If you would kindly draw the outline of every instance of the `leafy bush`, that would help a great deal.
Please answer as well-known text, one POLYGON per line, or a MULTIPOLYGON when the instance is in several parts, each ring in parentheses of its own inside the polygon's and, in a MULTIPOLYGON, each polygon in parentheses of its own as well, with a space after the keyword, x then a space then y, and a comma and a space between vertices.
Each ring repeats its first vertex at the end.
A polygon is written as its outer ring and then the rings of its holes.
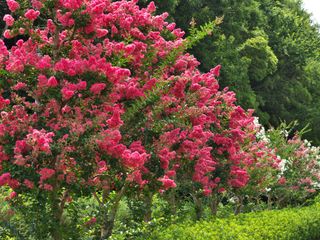
POLYGON ((153 233, 153 239, 163 240, 170 239, 197 240, 208 239, 212 240, 217 239, 221 240, 234 239, 242 240, 251 239, 296 239, 294 240, 303 239, 319 239, 320 235, 319 229, 320 223, 320 204, 318 203, 309 207, 268 211, 244 214, 223 219, 217 219, 210 221, 201 221, 193 225, 189 222, 183 224, 173 225, 166 229, 159 230, 153 233), (192 225, 187 227, 188 223, 192 225))

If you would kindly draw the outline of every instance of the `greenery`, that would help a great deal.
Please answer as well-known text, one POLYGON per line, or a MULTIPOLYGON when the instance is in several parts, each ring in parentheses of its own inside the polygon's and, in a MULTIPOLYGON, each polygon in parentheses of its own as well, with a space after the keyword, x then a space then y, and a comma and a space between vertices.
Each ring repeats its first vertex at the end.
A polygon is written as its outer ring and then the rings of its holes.
POLYGON ((201 221, 196 223, 188 222, 181 224, 176 224, 164 229, 162 228, 152 233, 152 239, 156 240, 169 240, 173 239, 180 240, 204 240, 208 239, 213 240, 224 240, 231 239, 248 240, 255 239, 260 240, 271 239, 312 240, 320 239, 320 233, 319 229, 320 225, 320 204, 318 203, 308 207, 267 211, 247 213, 238 216, 218 219, 214 219, 209 221, 201 221))

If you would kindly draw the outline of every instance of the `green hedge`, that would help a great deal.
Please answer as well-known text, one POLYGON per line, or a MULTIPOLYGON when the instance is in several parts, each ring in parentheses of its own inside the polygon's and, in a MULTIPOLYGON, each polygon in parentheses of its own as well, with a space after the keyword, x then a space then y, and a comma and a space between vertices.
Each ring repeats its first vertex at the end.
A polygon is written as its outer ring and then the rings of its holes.
POLYGON ((171 225, 169 228, 160 230, 153 233, 151 239, 156 240, 212 240, 218 239, 223 240, 231 239, 238 240, 260 240, 273 239, 277 240, 281 239, 304 240, 315 240, 320 239, 320 204, 316 204, 308 207, 267 211, 250 213, 223 219, 218 219, 211 221, 202 221, 195 224, 184 223, 186 224, 171 225))

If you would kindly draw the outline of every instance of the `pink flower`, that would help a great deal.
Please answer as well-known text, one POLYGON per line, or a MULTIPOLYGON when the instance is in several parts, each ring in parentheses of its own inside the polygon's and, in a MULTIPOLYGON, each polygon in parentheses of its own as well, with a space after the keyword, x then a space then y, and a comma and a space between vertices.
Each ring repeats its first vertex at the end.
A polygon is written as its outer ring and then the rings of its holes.
POLYGON ((104 29, 97 29, 96 32, 98 38, 101 38, 107 35, 108 34, 108 30, 104 29))
POLYGON ((102 1, 95 1, 97 2, 92 2, 92 12, 96 14, 100 14, 103 13, 104 8, 106 7, 106 3, 102 1))
POLYGON ((65 100, 70 100, 68 99, 72 98, 75 93, 75 91, 71 90, 70 90, 67 88, 63 88, 61 91, 62 95, 65 100))
POLYGON ((86 90, 87 86, 87 82, 85 81, 81 81, 77 84, 77 88, 80 92, 82 90, 86 90))
POLYGON ((107 120, 107 122, 110 128, 115 128, 120 126, 123 125, 123 120, 122 122, 121 117, 119 109, 115 109, 111 118, 107 120))
POLYGON ((145 153, 140 153, 136 151, 132 152, 129 150, 125 150, 122 155, 123 163, 126 167, 131 168, 133 169, 142 167, 147 160, 148 159, 148 155, 145 153))
POLYGON ((28 9, 25 14, 24 16, 30 20, 33 21, 37 19, 37 18, 40 14, 40 12, 38 11, 33 10, 35 9, 28 9))
POLYGON ((8 182, 8 186, 9 186, 13 189, 15 189, 19 187, 20 185, 19 181, 15 179, 10 179, 8 182))
POLYGON ((284 185, 286 182, 286 178, 285 177, 281 177, 278 181, 278 182, 280 185, 284 185))
POLYGON ((28 151, 28 146, 25 140, 17 140, 15 145, 14 152, 15 154, 26 153, 24 152, 28 151))
POLYGON ((16 197, 17 195, 17 193, 15 192, 11 192, 9 198, 12 199, 16 197))
POLYGON ((153 13, 156 9, 156 7, 153 1, 151 2, 150 3, 147 8, 147 11, 151 13, 153 13))
POLYGON ((6 185, 4 184, 8 184, 11 178, 11 174, 9 173, 5 173, 1 175, 0 176, 0 187, 6 185))
POLYGON ((72 110, 70 106, 67 105, 62 108, 62 113, 68 113, 72 110))
POLYGON ((176 175, 176 171, 174 170, 169 170, 171 171, 167 171, 166 174, 169 178, 175 176, 176 175))
POLYGON ((137 83, 132 82, 128 82, 130 83, 125 87, 126 89, 125 95, 127 99, 133 99, 137 97, 143 96, 143 95, 142 91, 138 88, 137 83))
MULTIPOLYGON (((28 192, 32 189, 62 192, 68 184, 71 189, 88 187, 120 191, 118 187, 126 181, 132 186, 138 185, 141 189, 150 181, 162 192, 176 186, 182 176, 186 181, 194 181, 197 191, 209 196, 213 192, 233 191, 249 183, 259 190, 275 178, 279 170, 270 168, 276 163, 259 145, 254 151, 250 144, 256 140, 250 112, 237 107, 235 94, 226 90, 220 90, 216 77, 220 75, 220 64, 205 75, 198 70, 199 62, 189 54, 179 54, 175 63, 162 69, 158 68, 170 52, 183 46, 183 31, 165 21, 167 14, 155 17, 152 13, 157 9, 152 1, 147 8, 139 8, 136 4, 139 0, 125 1, 97 0, 58 0, 55 10, 55 20, 45 19, 43 29, 35 26, 30 22, 40 18, 39 11, 46 0, 32 0, 28 2, 32 9, 17 10, 18 14, 4 16, 7 25, 16 25, 12 16, 26 22, 19 33, 33 36, 34 40, 20 40, 9 50, 0 39, 0 67, 16 74, 6 80, 11 88, 10 100, 0 96, 0 184, 16 188, 22 185, 18 192, 28 192), (157 101, 140 105, 136 115, 133 100, 143 96, 148 97, 150 93, 157 101), (88 19, 78 32, 72 32, 78 13, 88 19), (19 97, 16 90, 24 89, 36 102, 29 102, 24 96, 19 97), (169 40, 161 36, 169 30, 176 36, 169 40), (51 46, 58 44, 61 51, 54 53, 51 46), (121 40, 122 36, 132 39, 129 45, 121 40), (157 78, 152 76, 160 70, 162 75, 157 78), (119 55, 129 61, 119 61, 119 55), (271 169, 270 174, 264 174, 265 169, 271 169), (86 164, 81 164, 81 158, 86 159, 86 164), (20 12, 26 16, 18 18, 20 12), (60 33, 54 38, 56 29, 60 33)), ((308 176, 301 176, 300 190, 310 188, 308 176)), ((19 4, 13 0, 6 0, 11 10, 19 9, 19 4)), ((5 32, 6 37, 13 37, 18 33, 18 27, 14 30, 5 32)), ((93 218, 87 224, 93 224, 97 219, 93 218)))
POLYGON ((186 69, 188 66, 188 62, 182 59, 178 59, 175 64, 174 67, 175 67, 177 71, 181 71, 186 70, 186 69))
POLYGON ((143 180, 142 177, 141 171, 137 170, 138 171, 135 171, 132 173, 128 175, 127 180, 127 181, 134 182, 135 182, 141 186, 139 187, 142 187, 149 182, 147 180, 143 180))
POLYGON ((46 69, 51 67, 51 57, 47 55, 43 56, 37 64, 38 65, 36 65, 38 69, 46 69))
POLYGON ((169 31, 173 31, 175 29, 176 25, 175 23, 170 23, 167 27, 167 28, 169 31))
POLYGON ((97 83, 93 84, 90 88, 90 90, 92 93, 98 95, 96 94, 100 94, 100 92, 106 88, 106 84, 102 83, 97 83))
POLYGON ((4 109, 6 106, 10 104, 10 100, 8 99, 4 99, 1 95, 0 98, 0 110, 4 109))
POLYGON ((23 35, 25 33, 25 29, 21 27, 20 29, 19 27, 19 34, 23 35))
POLYGON ((218 65, 210 71, 212 74, 218 77, 220 76, 220 73, 221 65, 218 65))
POLYGON ((242 169, 236 166, 232 166, 231 168, 230 175, 233 177, 228 182, 230 186, 237 188, 241 188, 245 186, 248 182, 249 180, 249 176, 246 170, 244 169, 242 169))
POLYGON ((49 184, 44 184, 43 186, 43 190, 44 189, 48 191, 53 191, 53 186, 49 184))
POLYGON ((15 2, 17 1, 12 0, 8 0, 6 1, 10 11, 13 12, 14 12, 20 7, 19 3, 15 2))
POLYGON ((7 14, 3 17, 3 19, 6 23, 7 26, 12 26, 14 23, 14 19, 11 15, 7 14))
POLYGON ((74 25, 75 22, 74 19, 71 18, 72 14, 71 12, 66 12, 65 14, 61 14, 61 12, 59 9, 57 12, 57 19, 61 22, 63 26, 69 27, 73 25, 74 25))
POLYGON ((317 191, 314 189, 306 189, 307 192, 311 193, 315 193, 317 191))
POLYGON ((175 29, 171 32, 178 38, 182 38, 185 34, 186 33, 179 28, 176 29, 175 29))
MULTIPOLYGON (((8 155, 7 155, 3 152, 3 148, 4 147, 0 146, 0 165, 1 163, 1 162, 6 161, 10 160, 9 159, 8 155)), ((0 123, 0 136, 2 136, 3 130, 1 126, 2 126, 0 123)), ((1 166, 0 168, 1 170, 1 166)))
POLYGON ((42 181, 46 180, 50 178, 55 174, 55 170, 47 168, 42 168, 39 172, 40 176, 40 180, 42 181))
POLYGON ((99 162, 98 163, 98 171, 96 171, 100 174, 107 171, 108 169, 108 168, 105 161, 101 161, 99 162))
POLYGON ((209 196, 212 192, 212 190, 207 188, 206 187, 203 191, 203 193, 205 196, 209 196))
POLYGON ((84 0, 60 0, 60 2, 64 7, 68 9, 75 10, 81 7, 81 5, 83 1, 84 0))
POLYGON ((158 155, 160 160, 161 166, 161 168, 166 169, 168 169, 170 161, 176 157, 176 152, 172 151, 171 153, 168 148, 165 148, 161 150, 158 155))
POLYGON ((27 188, 32 189, 34 188, 34 183, 31 181, 27 179, 25 179, 24 182, 24 184, 27 188))
POLYGON ((31 133, 27 135, 27 141, 31 146, 32 144, 33 149, 37 151, 41 151, 46 153, 49 154, 51 153, 50 148, 50 143, 53 141, 52 138, 55 134, 52 132, 48 132, 48 134, 45 130, 41 130, 33 129, 31 133))
POLYGON ((44 75, 40 74, 38 77, 38 85, 41 87, 43 87, 47 85, 47 77, 44 75))
POLYGON ((52 19, 48 19, 47 22, 47 27, 50 32, 54 32, 56 27, 52 19))
POLYGON ((3 36, 8 39, 12 38, 13 36, 12 34, 11 36, 11 31, 7 29, 7 30, 4 31, 3 36))
POLYGON ((168 175, 167 177, 166 175, 162 178, 157 179, 161 182, 162 182, 162 183, 164 190, 167 190, 171 188, 175 188, 176 186, 176 185, 175 181, 169 178, 168 179, 168 175))
POLYGON ((18 82, 20 83, 18 83, 14 86, 13 87, 14 90, 17 91, 21 89, 23 89, 27 86, 26 83, 18 82))
POLYGON ((41 9, 43 6, 42 2, 41 2, 37 0, 31 0, 32 4, 32 7, 37 9, 41 9))
POLYGON ((141 141, 135 141, 131 143, 130 148, 131 151, 136 151, 140 153, 146 152, 145 151, 145 150, 143 146, 141 141))
POLYGON ((55 77, 53 76, 49 78, 47 84, 49 87, 55 87, 59 84, 58 83, 55 77))

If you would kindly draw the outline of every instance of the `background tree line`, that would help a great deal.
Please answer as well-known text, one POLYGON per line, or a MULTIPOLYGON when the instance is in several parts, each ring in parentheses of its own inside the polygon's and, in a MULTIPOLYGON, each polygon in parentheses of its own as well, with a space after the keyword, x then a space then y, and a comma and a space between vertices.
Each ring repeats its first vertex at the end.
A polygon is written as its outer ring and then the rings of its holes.
MULTIPOLYGON (((205 72, 217 64, 222 64, 222 74, 220 81, 221 87, 227 87, 236 92, 239 104, 245 108, 254 108, 262 123, 266 126, 278 126, 282 120, 288 121, 299 120, 301 128, 309 123, 312 131, 305 135, 319 145, 320 100, 319 96, 320 92, 320 64, 318 47, 320 42, 319 27, 312 22, 309 14, 303 9, 301 1, 293 0, 248 0, 244 1, 232 0, 173 0, 167 1, 155 0, 158 13, 166 11, 170 14, 172 20, 188 34, 188 30, 191 24, 201 25, 217 17, 223 16, 223 22, 215 32, 196 46, 191 51, 202 63, 201 70, 205 72)), ((142 0, 139 5, 145 6, 152 1, 142 0)))

